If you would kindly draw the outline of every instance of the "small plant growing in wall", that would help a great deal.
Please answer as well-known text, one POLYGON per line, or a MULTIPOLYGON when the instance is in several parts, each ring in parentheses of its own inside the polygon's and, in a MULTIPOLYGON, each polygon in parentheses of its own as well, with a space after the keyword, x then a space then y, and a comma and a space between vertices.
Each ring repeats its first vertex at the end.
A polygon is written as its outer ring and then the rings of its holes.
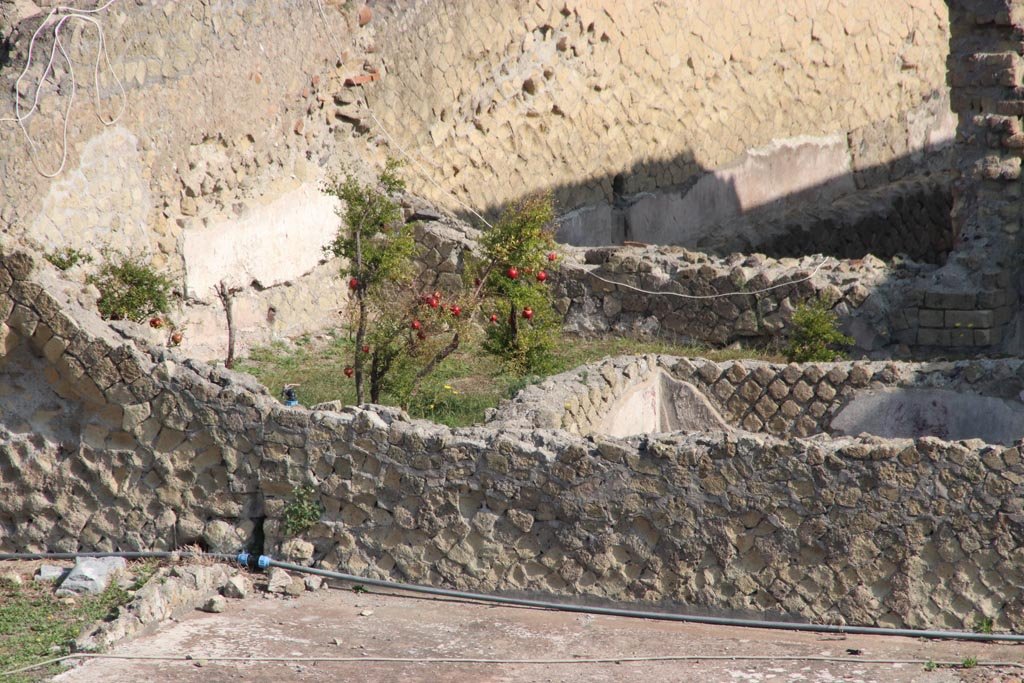
POLYGON ((83 264, 92 262, 92 258, 89 254, 74 248, 67 247, 46 253, 44 258, 61 271, 69 270, 79 264, 83 264))
POLYGON ((108 254, 98 272, 88 278, 88 282, 96 286, 100 294, 98 305, 99 312, 104 318, 112 320, 128 320, 140 322, 149 316, 168 313, 172 284, 171 280, 137 258, 119 254, 108 254))
POLYGON ((799 305, 794 311, 789 332, 789 341, 786 351, 787 359, 791 362, 826 362, 845 357, 845 349, 853 344, 853 339, 839 331, 835 314, 824 301, 817 300, 799 305))
POLYGON ((307 486, 293 489, 291 499, 283 509, 283 529, 285 534, 289 536, 296 536, 302 534, 314 525, 320 518, 323 513, 323 508, 313 487, 307 486))

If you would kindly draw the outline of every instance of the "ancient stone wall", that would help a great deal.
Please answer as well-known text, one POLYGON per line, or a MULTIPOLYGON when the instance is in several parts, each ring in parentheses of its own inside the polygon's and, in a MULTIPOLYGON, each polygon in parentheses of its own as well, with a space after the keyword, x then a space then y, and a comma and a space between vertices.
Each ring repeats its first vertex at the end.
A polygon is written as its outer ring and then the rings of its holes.
MULTIPOLYGON (((802 303, 821 298, 833 307, 863 353, 876 350, 895 342, 889 318, 889 290, 896 286, 895 269, 872 257, 859 262, 841 262, 820 257, 776 260, 757 255, 720 258, 673 247, 607 247, 585 250, 565 250, 569 256, 556 281, 556 308, 566 316, 566 329, 579 334, 607 333, 658 336, 676 341, 718 345, 740 342, 753 344, 775 342, 785 334, 794 309, 802 303)), ((934 268, 907 264, 908 273, 934 268)))
POLYGON ((130 340, 75 304, 66 287, 44 263, 33 272, 32 257, 18 252, 0 260, 0 376, 35 376, 43 398, 29 405, 5 397, 0 436, 0 548, 7 550, 88 550, 167 548, 195 541, 226 552, 254 542, 261 528, 270 554, 356 573, 477 590, 510 590, 760 613, 785 613, 809 619, 895 626, 968 629, 978 617, 992 617, 997 628, 1024 629, 1021 549, 1024 545, 1024 467, 1019 449, 973 442, 949 443, 933 438, 886 440, 873 438, 801 439, 743 433, 653 436, 635 439, 585 438, 551 430, 480 427, 453 431, 383 408, 320 412, 282 406, 249 379, 130 340), (297 539, 285 534, 286 504, 298 486, 311 486, 324 509, 317 522, 297 539), (79 415, 60 432, 34 429, 66 401, 79 415))
MULTIPOLYGON (((738 158, 745 150, 800 135, 849 135, 848 172, 868 184, 870 170, 899 175, 896 161, 937 142, 941 111, 925 112, 943 97, 948 22, 943 2, 828 4, 785 14, 739 2, 705 2, 675 10, 650 1, 625 10, 620 3, 394 2, 378 7, 369 24, 360 27, 355 3, 323 2, 323 16, 313 2, 259 0, 232 3, 155 1, 150 3, 116 2, 95 17, 104 28, 113 74, 102 69, 97 89, 84 68, 76 69, 76 102, 67 122, 67 157, 63 172, 53 179, 42 176, 61 167, 63 127, 72 79, 62 61, 40 92, 39 108, 26 123, 36 148, 10 120, 0 124, 0 227, 8 239, 28 240, 41 251, 73 246, 98 256, 103 247, 132 252, 174 273, 187 306, 177 314, 189 352, 206 358, 223 353, 225 322, 212 288, 221 279, 239 288, 235 314, 241 347, 333 323, 317 302, 344 304, 344 292, 322 263, 321 247, 336 226, 335 205, 316 191, 319 181, 340 167, 365 175, 367 166, 398 150, 368 114, 374 112, 400 144, 426 163, 409 173, 416 191, 451 209, 464 209, 429 181, 437 182, 472 206, 490 210, 531 190, 554 189, 568 203, 607 197, 613 174, 625 172, 628 191, 674 186, 738 158)), ((4 21, 24 19, 15 29, 3 27, 11 51, 0 66, 0 111, 13 114, 15 89, 30 103, 54 42, 46 29, 35 46, 36 60, 19 84, 31 36, 51 2, 2 2, 4 21)), ((72 19, 61 34, 64 47, 81 64, 91 65, 99 42, 95 26, 72 19)))
POLYGON ((1024 147, 1021 119, 1024 109, 1020 88, 1023 71, 1021 36, 1024 31, 1024 4, 1017 0, 994 0, 982 2, 950 0, 951 58, 949 62, 952 108, 959 113, 956 157, 958 180, 954 187, 953 223, 958 242, 945 268, 914 291, 906 303, 908 314, 920 322, 915 341, 919 346, 1000 348, 1018 353, 1024 343, 1020 328, 1019 293, 1020 289, 1021 151, 1024 147))
MULTIPOLYGON (((945 100, 945 59, 948 54, 947 9, 943 0, 904 2, 812 3, 780 12, 778 5, 712 0, 684 4, 653 2, 508 2, 434 0, 396 3, 378 37, 386 61, 382 84, 391 79, 401 84, 372 89, 367 98, 372 109, 391 132, 430 169, 434 180, 476 208, 495 209, 534 190, 555 189, 563 209, 612 199, 612 178, 623 173, 627 193, 677 186, 741 158, 746 151, 801 136, 840 136, 845 172, 867 187, 893 175, 892 164, 901 164, 904 173, 910 157, 948 137, 949 110, 928 113, 929 101, 945 100)), ((454 210, 461 208, 432 185, 417 179, 414 190, 454 210)), ((763 179, 748 188, 765 201, 781 196, 763 179)), ((780 176, 803 175, 805 166, 791 166, 780 176)))
POLYGON ((630 435, 674 431, 743 431, 805 437, 825 433, 857 435, 861 430, 878 436, 909 438, 934 436, 949 440, 982 439, 991 443, 1012 444, 1024 436, 1024 360, 996 360, 926 363, 880 362, 853 362, 782 364, 743 360, 725 362, 658 356, 627 356, 589 364, 533 385, 494 411, 488 426, 519 429, 552 428, 580 434, 630 435))
POLYGON ((583 207, 559 216, 556 237, 560 242, 581 246, 619 245, 628 242, 678 246, 719 255, 735 253, 762 253, 774 257, 799 257, 817 253, 847 259, 859 259, 869 254, 884 259, 899 255, 928 263, 943 264, 955 241, 950 214, 952 202, 949 172, 930 175, 916 175, 877 187, 848 194, 818 195, 811 199, 744 213, 716 211, 720 202, 710 202, 716 215, 704 215, 687 201, 694 189, 675 200, 669 192, 649 193, 619 197, 614 203, 583 207))
POLYGON ((868 255, 887 260, 894 257, 907 258, 926 263, 943 264, 954 245, 955 238, 950 215, 952 204, 949 176, 908 178, 879 188, 848 195, 826 205, 804 205, 779 217, 743 216, 720 226, 698 244, 698 250, 721 254, 735 253, 763 253, 773 258, 800 257, 810 254, 821 254, 843 259, 861 259, 868 255))
MULTIPOLYGON (((56 71, 39 91, 39 107, 25 123, 35 148, 13 121, 0 122, 0 227, 7 242, 27 242, 43 253, 70 246, 93 256, 94 264, 68 274, 79 281, 102 260, 105 249, 128 253, 173 275, 185 305, 173 315, 185 334, 184 348, 203 358, 222 354, 226 341, 224 314, 212 288, 220 281, 241 289, 234 303, 240 349, 279 336, 300 334, 336 322, 319 302, 334 301, 331 312, 345 305, 345 292, 320 250, 337 228, 336 204, 318 191, 321 180, 343 166, 363 173, 352 122, 338 117, 343 104, 358 101, 358 89, 343 86, 346 77, 363 73, 363 63, 336 65, 335 49, 315 4, 300 1, 178 2, 166 0, 142 3, 117 1, 93 17, 103 27, 111 72, 102 60, 98 90, 91 77, 99 42, 96 26, 73 18, 62 26, 62 45, 75 60, 75 99, 67 121, 67 156, 63 171, 52 180, 42 174, 59 170, 64 150, 64 112, 70 102, 71 74, 57 52, 56 71)), ((54 2, 39 2, 44 12, 26 18, 11 35, 9 62, 0 63, 0 118, 15 115, 14 91, 21 93, 21 114, 29 111, 53 44, 53 25, 39 33, 30 67, 21 82, 33 33, 54 2)), ((346 46, 362 40, 351 9, 339 12, 337 2, 324 2, 328 22, 346 46)))

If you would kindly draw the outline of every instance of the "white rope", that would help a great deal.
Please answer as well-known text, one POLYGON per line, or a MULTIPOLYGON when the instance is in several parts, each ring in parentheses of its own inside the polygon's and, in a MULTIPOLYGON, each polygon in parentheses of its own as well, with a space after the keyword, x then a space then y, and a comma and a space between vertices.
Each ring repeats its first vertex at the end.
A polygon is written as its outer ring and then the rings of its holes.
POLYGON ((834 258, 826 257, 821 263, 816 266, 808 276, 798 279, 755 290, 720 293, 704 295, 693 295, 667 291, 656 291, 648 290, 624 283, 610 280, 602 277, 590 270, 589 275, 603 282, 646 294, 655 295, 673 296, 686 299, 697 300, 715 299, 732 296, 752 295, 762 293, 808 281, 814 278, 824 265, 834 258))
POLYGON ((118 0, 108 0, 104 4, 93 9, 84 9, 68 6, 56 6, 46 16, 33 34, 29 44, 26 64, 15 84, 15 117, 0 118, 0 122, 13 122, 18 125, 30 147, 32 160, 38 172, 46 178, 55 178, 64 171, 68 154, 68 127, 77 88, 73 63, 66 51, 60 36, 61 29, 68 20, 80 20, 94 25, 99 33, 96 57, 94 64, 94 80, 97 117, 104 126, 114 125, 123 114, 127 106, 127 96, 124 86, 114 71, 106 46, 106 42, 102 24, 90 15, 104 11, 118 0), (71 81, 71 90, 63 118, 61 152, 61 161, 55 172, 46 172, 40 166, 37 154, 39 144, 30 134, 26 123, 37 110, 45 81, 54 71, 54 63, 58 50, 66 63, 71 81), (21 99, 21 83, 31 69, 36 42, 43 30, 57 15, 61 15, 53 30, 54 42, 45 68, 36 86, 31 107, 23 115, 21 99), (100 112, 100 69, 101 57, 120 91, 121 104, 117 114, 107 121, 100 112))
MULTIPOLYGON (((582 657, 574 658, 491 658, 355 656, 349 657, 307 655, 286 657, 210 655, 189 654, 185 655, 145 655, 90 653, 76 653, 43 661, 1 673, 0 676, 8 676, 68 660, 89 659, 142 661, 215 662, 254 663, 258 662, 315 664, 320 663, 394 663, 417 664, 427 663, 446 664, 543 665, 719 661, 742 662, 823 662, 862 665, 932 665, 938 667, 962 667, 963 661, 937 661, 911 658, 897 659, 802 655, 673 655, 582 657)), ((1024 663, 1004 661, 977 661, 972 666, 999 668, 1024 668, 1024 663)))

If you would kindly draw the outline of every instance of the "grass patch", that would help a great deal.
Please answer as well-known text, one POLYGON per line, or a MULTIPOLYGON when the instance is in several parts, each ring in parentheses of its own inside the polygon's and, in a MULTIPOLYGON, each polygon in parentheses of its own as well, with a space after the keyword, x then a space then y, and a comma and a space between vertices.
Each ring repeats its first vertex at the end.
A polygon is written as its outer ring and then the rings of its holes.
MULTIPOLYGON (((94 596, 77 597, 70 601, 55 597, 52 583, 28 581, 19 586, 0 580, 0 673, 71 653, 71 644, 85 626, 114 616, 118 607, 127 603, 132 598, 132 592, 148 580, 158 566, 156 562, 144 562, 131 566, 131 572, 137 577, 133 586, 123 589, 114 582, 102 593, 94 596)), ((57 673, 59 668, 51 665, 6 678, 4 683, 28 683, 43 680, 57 673)))
MULTIPOLYGON (((481 350, 478 340, 467 340, 459 350, 443 362, 407 406, 410 415, 457 427, 483 422, 485 411, 530 384, 541 381, 543 377, 518 375, 508 372, 497 358, 481 350)), ((344 368, 351 364, 351 344, 339 333, 324 341, 314 342, 302 337, 291 347, 281 343, 253 350, 248 358, 238 362, 236 369, 252 374, 276 395, 286 383, 299 384, 298 393, 301 404, 308 406, 337 399, 351 405, 355 400, 354 382, 343 375, 344 368)), ((681 356, 698 356, 717 361, 751 358, 782 362, 782 357, 751 349, 714 350, 702 347, 677 345, 667 342, 618 338, 588 339, 565 338, 553 350, 553 366, 551 374, 557 374, 586 363, 617 355, 654 353, 681 356)), ((393 396, 384 395, 382 402, 394 404, 393 396)))

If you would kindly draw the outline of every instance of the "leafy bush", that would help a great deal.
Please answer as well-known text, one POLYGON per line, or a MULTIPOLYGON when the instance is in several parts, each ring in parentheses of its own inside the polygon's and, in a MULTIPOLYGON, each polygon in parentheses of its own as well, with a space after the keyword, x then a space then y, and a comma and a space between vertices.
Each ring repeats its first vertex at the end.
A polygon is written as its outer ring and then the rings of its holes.
POLYGON ((528 198, 506 210, 493 228, 486 232, 480 242, 484 256, 480 277, 488 302, 494 309, 484 345, 486 350, 502 358, 509 370, 518 373, 543 373, 550 369, 552 354, 561 320, 553 308, 547 279, 551 270, 555 268, 557 256, 553 235, 554 208, 551 194, 540 194, 528 198))
POLYGON ((150 266, 129 256, 115 255, 106 259, 97 274, 89 277, 88 281, 96 286, 100 293, 98 304, 99 312, 104 318, 114 320, 130 320, 139 322, 155 313, 168 313, 172 283, 169 278, 157 272, 150 266))
POLYGON ((793 313, 788 346, 786 350, 787 359, 791 362, 826 362, 845 357, 844 348, 852 345, 854 340, 838 330, 836 316, 824 301, 819 300, 799 305, 793 313))
POLYGON ((324 250, 347 261, 340 271, 351 293, 349 334, 345 352, 353 360, 342 372, 354 380, 357 404, 367 396, 375 404, 388 395, 406 408, 416 404, 431 414, 447 412, 453 397, 426 382, 465 341, 477 339, 476 326, 483 322, 487 327, 485 347, 504 361, 510 371, 537 373, 548 369, 559 323, 546 283, 558 257, 553 250, 553 207, 550 195, 533 196, 508 210, 482 240, 483 254, 477 262, 467 253, 462 286, 446 292, 437 287, 436 273, 428 271, 413 276, 416 249, 412 226, 404 224, 403 213, 393 196, 405 187, 396 174, 398 164, 391 160, 373 185, 364 185, 352 177, 333 182, 324 191, 342 200, 345 206, 338 234, 324 250))
POLYGON ((296 487, 292 493, 292 499, 285 507, 283 511, 283 518, 284 532, 289 536, 296 536, 305 532, 318 521, 323 513, 323 508, 317 496, 316 491, 311 487, 296 487))

